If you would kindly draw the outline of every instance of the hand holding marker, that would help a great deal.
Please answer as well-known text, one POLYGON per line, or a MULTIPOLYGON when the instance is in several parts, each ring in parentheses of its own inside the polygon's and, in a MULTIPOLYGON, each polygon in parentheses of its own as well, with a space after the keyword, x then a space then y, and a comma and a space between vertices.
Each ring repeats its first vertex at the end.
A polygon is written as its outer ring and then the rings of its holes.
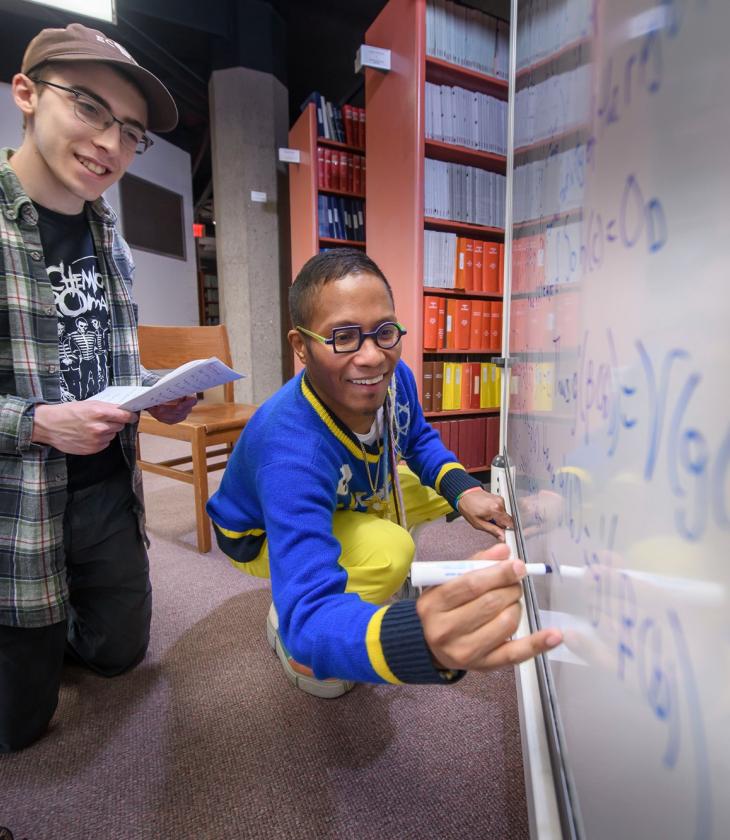
MULTIPOLYGON (((437 562, 439 561, 413 562, 411 566, 411 584, 415 587, 422 587, 439 585, 469 572, 497 565, 500 561, 474 559, 472 560, 437 562)), ((556 574, 560 577, 581 578, 584 572, 583 568, 572 566, 566 566, 554 567, 548 564, 538 563, 525 563, 527 575, 537 575, 556 574)), ((505 534, 505 541, 510 549, 510 557, 515 558, 517 554, 513 531, 507 530, 505 534)))

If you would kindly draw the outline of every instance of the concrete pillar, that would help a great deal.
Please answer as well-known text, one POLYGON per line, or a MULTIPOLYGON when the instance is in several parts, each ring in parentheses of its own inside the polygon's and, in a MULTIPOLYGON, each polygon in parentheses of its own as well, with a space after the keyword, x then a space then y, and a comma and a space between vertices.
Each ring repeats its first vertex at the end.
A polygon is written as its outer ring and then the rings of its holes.
POLYGON ((288 123, 288 96, 286 88, 273 74, 243 67, 235 67, 213 72, 209 85, 211 141, 218 277, 221 320, 228 327, 234 366, 247 376, 236 383, 236 400, 258 405, 280 387, 289 368, 288 353, 284 356, 286 292, 289 282, 289 237, 288 180, 285 165, 278 162, 278 147, 287 145, 288 123), (266 193, 266 202, 259 203, 252 200, 251 192, 266 193))

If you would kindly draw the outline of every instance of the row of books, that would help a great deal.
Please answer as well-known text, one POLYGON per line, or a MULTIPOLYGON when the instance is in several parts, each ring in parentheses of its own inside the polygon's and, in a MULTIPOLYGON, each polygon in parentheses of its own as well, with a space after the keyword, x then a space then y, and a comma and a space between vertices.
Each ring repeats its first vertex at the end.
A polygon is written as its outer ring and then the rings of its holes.
POLYGON ((505 195, 506 181, 505 176, 473 167, 430 159, 425 159, 425 215, 433 217, 491 227, 505 228, 505 195))
POLYGON ((552 217, 558 214, 581 209, 583 202, 586 176, 587 156, 586 144, 581 142, 572 148, 549 156, 544 159, 532 161, 514 168, 513 187, 513 216, 514 222, 534 221, 552 217))
POLYGON ((356 241, 365 241, 364 211, 364 201, 360 199, 319 194, 318 199, 318 223, 319 237, 331 238, 356 241))
POLYGON ((425 361, 423 365, 422 382, 422 407, 425 412, 455 410, 497 409, 501 403, 501 370, 496 364, 479 361, 456 362, 452 361, 425 361))
POLYGON ((506 127, 507 103, 492 96, 451 86, 434 84, 426 82, 425 136, 428 138, 502 155, 506 154, 507 129, 506 127))
POLYGON ((592 65, 584 64, 571 70, 551 76, 536 84, 528 86, 518 91, 515 98, 515 145, 518 147, 527 145, 563 134, 589 122, 591 113, 591 79, 592 65))
POLYGON ((517 70, 522 69, 540 60, 544 60, 568 46, 590 36, 594 23, 594 3, 590 0, 561 0, 561 3, 531 3, 520 9, 520 17, 517 32, 517 70))
POLYGON ((423 326, 423 351, 447 349, 454 350, 488 351, 499 352, 502 342, 502 301, 494 301, 426 295, 424 299, 423 326))
POLYGON ((438 432, 445 447, 456 455, 458 462, 467 469, 490 468, 493 458, 498 454, 499 442, 499 417, 482 417, 445 421, 438 421, 430 424, 438 432))
POLYGON ((327 139, 361 148, 365 147, 365 109, 350 105, 338 106, 323 97, 320 93, 315 91, 309 95, 301 107, 302 112, 310 102, 314 103, 316 110, 318 136, 327 139))
POLYGON ((453 288, 497 294, 503 294, 504 260, 504 243, 491 242, 435 231, 424 231, 424 287, 452 289, 453 288))
POLYGON ((580 295, 574 293, 576 286, 565 285, 557 288, 560 293, 517 298, 513 299, 510 308, 510 347, 513 352, 525 352, 554 354, 556 350, 556 342, 559 338, 559 350, 567 358, 567 353, 580 347, 580 295))
POLYGON ((506 80, 508 74, 509 34, 508 23, 478 10, 447 0, 428 0, 426 7, 426 51, 428 55, 506 80))
POLYGON ((317 146, 318 172, 318 189, 334 189, 346 191, 358 194, 363 194, 365 190, 365 156, 317 146))

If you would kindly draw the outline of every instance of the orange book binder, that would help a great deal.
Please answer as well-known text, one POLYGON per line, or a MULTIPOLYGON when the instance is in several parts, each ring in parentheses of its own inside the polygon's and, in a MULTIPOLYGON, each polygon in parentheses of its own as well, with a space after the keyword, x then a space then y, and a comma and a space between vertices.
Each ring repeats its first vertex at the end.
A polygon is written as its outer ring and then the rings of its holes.
POLYGON ((499 243, 491 243, 485 243, 486 247, 483 264, 482 291, 493 294, 497 294, 499 290, 498 272, 499 268, 499 243))
POLYGON ((472 290, 477 291, 482 291, 483 273, 483 266, 485 253, 485 242, 478 240, 473 240, 473 279, 472 290))
POLYGON ((483 338, 482 334, 483 328, 482 324, 483 316, 484 302, 480 300, 473 300, 471 303, 472 307, 471 316, 471 336, 469 349, 474 350, 480 350, 482 347, 482 342, 483 338))
POLYGON ((471 394, 473 386, 471 372, 472 364, 467 362, 461 364, 461 386, 460 407, 463 409, 468 409, 471 404, 471 394))
POLYGON ((470 291, 474 289, 474 240, 470 239, 465 239, 465 259, 464 282, 464 289, 470 291))
POLYGON ((438 343, 439 297, 429 295, 424 297, 423 324, 423 348, 427 350, 435 350, 439 347, 438 343))
POLYGON ((504 244, 499 242, 499 250, 498 273, 498 293, 503 295, 504 291, 504 244))
POLYGON ((438 324, 437 349, 443 349, 445 346, 446 320, 446 298, 438 297, 438 324))
POLYGON ((444 347, 447 349, 456 349, 455 337, 455 333, 458 316, 458 300, 454 298, 448 298, 446 305, 446 319, 445 342, 444 347))
POLYGON ((458 301, 458 308, 456 325, 455 330, 455 349, 466 350, 470 348, 471 334, 471 312, 472 300, 458 301))
POLYGON ((455 287, 463 289, 465 288, 466 254, 466 239, 462 237, 457 237, 457 244, 456 270, 455 283, 455 287))
POLYGON ((492 351, 498 351, 500 347, 501 319, 501 309, 502 305, 501 301, 492 301, 490 304, 490 336, 488 349, 492 351))

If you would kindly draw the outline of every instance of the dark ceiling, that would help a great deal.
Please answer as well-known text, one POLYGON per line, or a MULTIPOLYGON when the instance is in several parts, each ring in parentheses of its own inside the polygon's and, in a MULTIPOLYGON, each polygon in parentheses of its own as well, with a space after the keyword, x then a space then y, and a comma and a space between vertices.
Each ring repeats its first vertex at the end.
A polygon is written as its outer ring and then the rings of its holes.
MULTIPOLYGON (((212 71, 237 65, 273 73, 289 89, 290 123, 296 119, 300 104, 313 89, 337 103, 363 104, 362 77, 355 74, 353 65, 356 51, 368 27, 387 0, 209 0, 203 3, 192 0, 116 0, 117 26, 86 20, 81 21, 101 30, 126 46, 139 62, 163 79, 175 97, 180 111, 179 128, 164 137, 192 154, 194 201, 210 193, 211 168, 208 135, 208 82, 212 71)), ((25 0, 0 0, 0 81, 8 82, 19 68, 26 43, 42 28, 64 26, 75 17, 25 0)))

